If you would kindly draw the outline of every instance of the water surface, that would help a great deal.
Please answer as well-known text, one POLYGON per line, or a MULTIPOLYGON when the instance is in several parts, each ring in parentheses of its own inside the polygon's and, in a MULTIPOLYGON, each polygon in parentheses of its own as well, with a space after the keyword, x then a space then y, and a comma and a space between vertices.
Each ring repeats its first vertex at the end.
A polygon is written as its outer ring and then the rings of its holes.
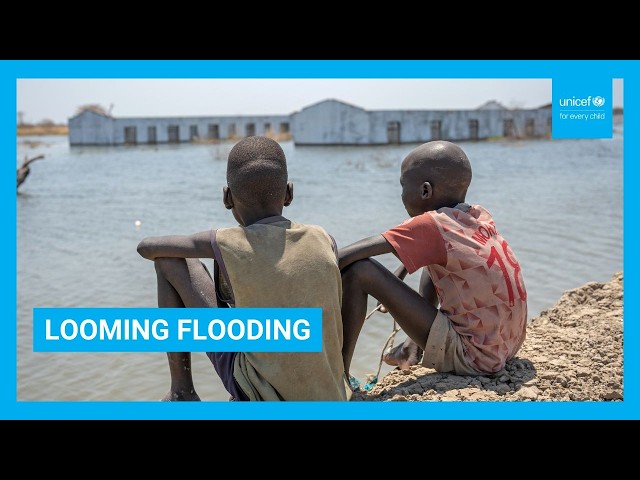
MULTIPOLYGON (((19 137, 17 166, 27 157, 44 154, 46 159, 31 164, 31 174, 20 188, 17 200, 17 354, 18 401, 156 401, 168 390, 169 376, 165 353, 35 353, 32 347, 32 308, 37 307, 156 307, 154 264, 140 257, 135 250, 139 240, 148 235, 187 234, 237 223, 221 203, 227 156, 232 145, 172 145, 125 147, 69 147, 66 137, 19 137)), ((607 282, 614 272, 622 270, 623 137, 618 129, 613 139, 577 140, 551 140, 462 143, 473 165, 473 179, 466 201, 481 204, 493 214, 497 227, 518 256, 528 293, 530 318, 553 305, 564 291, 592 281, 607 282)), ((290 180, 294 182, 294 201, 283 213, 297 222, 322 224, 341 246, 383 231, 407 218, 400 199, 399 170, 402 158, 416 145, 360 147, 297 147, 290 142, 282 144, 289 163, 290 180)), ((377 371, 382 348, 393 328, 391 316, 375 313, 365 324, 354 357, 352 373, 361 379, 377 371)), ((226 401, 228 397, 204 353, 193 354, 194 385, 203 400, 226 401)), ((399 263, 391 254, 378 258, 393 270, 399 263)), ((418 273, 407 277, 406 282, 417 288, 418 273)), ((401 332, 395 340, 396 344, 405 338, 401 332)), ((383 364, 381 374, 391 369, 383 364)))

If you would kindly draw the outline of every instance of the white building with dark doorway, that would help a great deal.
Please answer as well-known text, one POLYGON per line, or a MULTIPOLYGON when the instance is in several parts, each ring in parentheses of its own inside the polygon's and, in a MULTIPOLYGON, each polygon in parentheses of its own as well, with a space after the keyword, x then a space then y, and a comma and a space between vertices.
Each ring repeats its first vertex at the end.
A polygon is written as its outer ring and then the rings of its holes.
POLYGON ((551 104, 534 109, 508 109, 493 100, 474 110, 368 110, 334 99, 327 99, 287 115, 260 115, 193 117, 114 117, 87 110, 69 119, 69 145, 129 145, 198 142, 230 142, 251 135, 265 135, 280 140, 291 140, 297 145, 375 145, 417 143, 439 139, 454 141, 472 141, 496 138, 548 138, 551 134, 551 104))

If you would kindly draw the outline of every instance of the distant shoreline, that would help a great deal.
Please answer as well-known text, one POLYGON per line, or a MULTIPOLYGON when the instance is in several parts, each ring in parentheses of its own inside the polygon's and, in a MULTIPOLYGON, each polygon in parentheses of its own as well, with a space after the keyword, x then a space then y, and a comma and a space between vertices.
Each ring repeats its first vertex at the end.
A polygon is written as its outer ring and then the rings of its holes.
POLYGON ((17 127, 17 136, 35 136, 58 135, 68 135, 68 125, 21 125, 17 127))

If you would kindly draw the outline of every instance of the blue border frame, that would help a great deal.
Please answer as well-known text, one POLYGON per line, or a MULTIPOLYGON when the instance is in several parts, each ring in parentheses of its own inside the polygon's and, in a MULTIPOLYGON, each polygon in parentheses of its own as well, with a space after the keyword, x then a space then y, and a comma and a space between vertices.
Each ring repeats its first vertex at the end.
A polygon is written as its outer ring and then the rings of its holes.
MULTIPOLYGON (((638 299, 626 293, 635 290, 638 276, 632 267, 637 261, 637 250, 625 246, 634 236, 635 225, 624 222, 624 378, 624 400, 620 402, 299 402, 240 403, 236 402, 167 403, 157 402, 17 402, 16 284, 16 252, 16 201, 13 159, 16 155, 16 86, 18 78, 478 78, 480 72, 483 78, 568 78, 580 82, 581 78, 604 75, 624 80, 624 192, 632 188, 637 168, 635 161, 639 158, 638 115, 640 89, 637 60, 337 60, 89 60, 0 60, 0 129, 4 175, 0 175, 2 201, 1 206, 4 223, 2 242, 7 260, 2 271, 2 292, 0 332, 0 419, 29 420, 142 419, 146 420, 209 419, 246 420, 265 419, 282 420, 457 419, 468 420, 483 419, 496 420, 527 419, 626 420, 639 418, 638 342, 640 338, 637 323, 638 299)), ((631 202, 625 201, 624 218, 634 214, 631 202)))

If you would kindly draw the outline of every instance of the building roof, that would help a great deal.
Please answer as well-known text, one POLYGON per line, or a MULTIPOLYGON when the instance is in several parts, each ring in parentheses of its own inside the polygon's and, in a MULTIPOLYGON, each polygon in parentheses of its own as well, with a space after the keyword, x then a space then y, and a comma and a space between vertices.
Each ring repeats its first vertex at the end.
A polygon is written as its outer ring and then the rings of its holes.
POLYGON ((481 110, 507 110, 507 108, 503 105, 495 100, 490 100, 476 109, 481 110))

